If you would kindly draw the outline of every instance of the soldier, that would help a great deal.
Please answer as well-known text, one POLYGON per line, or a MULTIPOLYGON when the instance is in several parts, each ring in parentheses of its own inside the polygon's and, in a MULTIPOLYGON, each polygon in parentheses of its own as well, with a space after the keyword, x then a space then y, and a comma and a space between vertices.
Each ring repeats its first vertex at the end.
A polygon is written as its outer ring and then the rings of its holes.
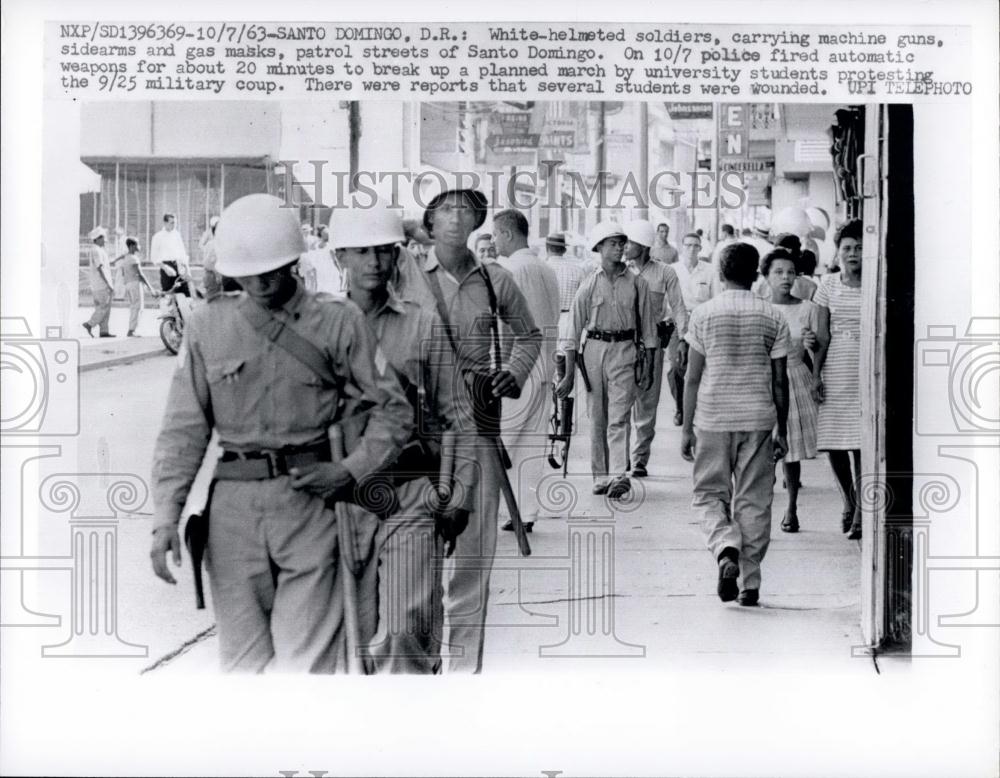
POLYGON ((635 220, 624 226, 627 239, 625 257, 633 273, 645 280, 650 288, 651 305, 658 335, 659 347, 652 350, 652 385, 649 390, 637 394, 632 416, 635 437, 630 458, 633 477, 646 477, 651 445, 655 434, 657 414, 662 385, 664 354, 671 337, 671 328, 665 320, 670 311, 675 311, 674 324, 681 338, 686 334, 687 316, 677 275, 671 266, 651 258, 650 252, 655 240, 655 230, 648 220, 635 220))
POLYGON ((151 555, 155 573, 169 583, 176 583, 165 562, 168 554, 180 565, 179 517, 214 429, 222 449, 209 499, 207 556, 220 642, 221 664, 225 671, 283 670, 333 672, 341 649, 344 581, 337 570, 338 525, 326 498, 347 494, 396 460, 412 429, 412 413, 396 377, 376 371, 377 346, 360 310, 351 302, 309 294, 297 283, 291 269, 305 249, 297 220, 278 197, 256 193, 237 200, 222 215, 216 232, 217 272, 237 279, 246 292, 225 294, 197 309, 189 319, 154 456, 153 480, 156 520, 151 555), (364 434, 341 462, 332 462, 328 431, 348 395, 370 409, 364 434))
POLYGON ((648 353, 658 347, 656 323, 648 285, 644 279, 628 271, 623 262, 623 252, 627 237, 619 225, 612 222, 600 222, 594 229, 590 238, 591 250, 600 254, 602 266, 582 283, 574 299, 570 335, 566 343, 566 375, 557 388, 559 397, 567 397, 574 386, 576 362, 581 358, 591 385, 588 400, 591 422, 591 462, 594 481, 593 492, 620 499, 632 488, 627 472, 629 419, 637 387, 648 388, 652 379, 652 359, 640 360, 642 348, 648 353), (580 347, 580 336, 585 329, 588 341, 580 347), (576 351, 582 348, 583 352, 579 358, 576 351))
POLYGON ((477 460, 480 471, 478 488, 468 529, 458 538, 455 557, 446 563, 445 575, 446 643, 456 652, 449 661, 448 670, 479 672, 482 666, 483 632, 489 588, 489 579, 497 542, 497 518, 501 479, 505 476, 497 454, 501 397, 518 397, 540 352, 542 334, 535 324, 526 301, 509 272, 496 263, 480 263, 467 245, 469 236, 485 222, 488 201, 480 191, 468 189, 443 191, 430 200, 422 222, 435 243, 424 260, 422 275, 407 286, 424 307, 435 307, 443 320, 457 356, 457 370, 471 397, 480 434, 477 440, 477 460), (500 365, 497 318, 509 326, 513 341, 504 363, 500 365))
POLYGON ((401 217, 387 207, 335 211, 331 219, 333 248, 347 271, 349 299, 361 308, 387 362, 400 378, 415 415, 416 429, 392 473, 401 508, 384 522, 355 505, 349 508, 374 544, 372 560, 362 578, 359 600, 366 605, 377 602, 361 619, 369 654, 378 672, 407 673, 432 673, 439 669, 442 614, 441 539, 453 547, 472 510, 477 468, 473 461, 475 439, 471 417, 461 424, 463 409, 455 400, 454 359, 444 338, 441 321, 433 307, 423 309, 417 302, 399 299, 390 285, 405 239, 401 217), (431 481, 437 481, 440 468, 442 431, 450 427, 454 433, 454 481, 462 484, 464 500, 457 508, 436 511, 430 496, 431 481))

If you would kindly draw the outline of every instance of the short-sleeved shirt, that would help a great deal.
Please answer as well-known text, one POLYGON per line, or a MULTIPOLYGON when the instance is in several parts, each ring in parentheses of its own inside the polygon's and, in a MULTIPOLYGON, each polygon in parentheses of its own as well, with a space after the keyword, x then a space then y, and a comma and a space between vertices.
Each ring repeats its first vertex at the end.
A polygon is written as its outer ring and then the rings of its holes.
POLYGON ((123 280, 125 284, 134 284, 141 283, 138 258, 137 254, 125 254, 121 261, 121 265, 123 280))
POLYGON ((678 262, 679 254, 676 248, 668 242, 663 244, 659 243, 659 237, 656 241, 650 251, 650 256, 654 259, 669 265, 678 262))
POLYGON ((727 290, 698 307, 691 316, 686 337, 690 347, 704 356, 705 366, 698 392, 694 423, 697 428, 709 431, 756 431, 772 429, 778 421, 772 394, 772 360, 788 356, 790 346, 789 329, 784 317, 774 306, 748 291, 727 290))
POLYGON ((89 259, 90 263, 90 279, 91 289, 95 291, 105 290, 112 281, 112 277, 110 263, 108 255, 105 249, 95 244, 91 248, 89 259), (104 272, 103 279, 99 270, 104 272))
POLYGON ((649 259, 640 270, 635 264, 630 265, 631 270, 645 280, 649 286, 653 304, 654 317, 657 322, 662 321, 672 315, 675 319, 679 330, 682 334, 686 331, 687 317, 687 312, 682 300, 682 294, 678 278, 673 267, 653 259, 649 259))
POLYGON ((709 262, 699 260, 692 271, 685 262, 674 263, 671 267, 676 273, 681 286, 681 291, 685 306, 690 314, 696 307, 712 298, 721 291, 721 285, 716 268, 709 262))
POLYGON ((571 308, 574 297, 580 285, 587 276, 587 272, 580 262, 563 256, 557 256, 548 258, 547 263, 556 274, 559 288, 559 302, 560 312, 568 312, 571 308))

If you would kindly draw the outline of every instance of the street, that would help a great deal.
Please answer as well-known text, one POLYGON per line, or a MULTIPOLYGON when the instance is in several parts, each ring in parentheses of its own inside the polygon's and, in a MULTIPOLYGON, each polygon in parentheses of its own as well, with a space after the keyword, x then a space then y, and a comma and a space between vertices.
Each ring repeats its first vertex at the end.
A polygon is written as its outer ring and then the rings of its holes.
MULTIPOLYGON (((803 530, 792 536, 778 530, 786 500, 779 473, 775 496, 772 542, 764 564, 760 609, 720 603, 716 595, 716 565, 705 549, 698 518, 691 507, 690 465, 679 456, 680 428, 672 426, 672 400, 664 388, 648 479, 633 479, 633 497, 619 504, 591 495, 585 405, 580 401, 567 480, 549 467, 538 492, 555 517, 540 520, 529 537, 533 552, 530 558, 519 558, 513 533, 501 532, 492 580, 484 668, 489 671, 573 672, 583 659, 588 665, 636 671, 688 664, 819 660, 841 666, 851 660, 851 647, 859 643, 859 543, 846 541, 840 533, 840 502, 825 457, 803 463, 799 515, 803 530)), ((149 646, 148 658, 124 664, 138 672, 155 664, 157 673, 216 672, 216 640, 207 630, 213 624, 212 610, 196 611, 188 558, 177 572, 176 588, 154 578, 149 561, 152 497, 137 516, 119 523, 118 631, 121 639, 149 646)), ((79 471, 135 473, 147 481, 174 360, 166 354, 81 373, 82 429, 79 446, 79 471)), ((856 660, 852 666, 867 671, 871 664, 856 660)))

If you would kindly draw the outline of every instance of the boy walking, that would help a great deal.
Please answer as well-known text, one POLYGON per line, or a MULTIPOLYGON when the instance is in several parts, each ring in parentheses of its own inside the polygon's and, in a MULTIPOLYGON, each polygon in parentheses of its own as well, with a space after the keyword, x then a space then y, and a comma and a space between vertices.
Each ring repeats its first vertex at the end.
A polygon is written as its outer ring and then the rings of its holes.
POLYGON ((724 603, 739 598, 740 605, 757 606, 761 579, 760 566, 769 545, 775 462, 785 455, 788 394, 786 359, 789 348, 789 330, 781 314, 769 303, 754 296, 749 289, 756 277, 759 258, 755 248, 743 242, 726 246, 720 254, 720 273, 726 290, 692 311, 686 337, 690 350, 686 377, 681 453, 686 460, 693 461, 694 507, 702 511, 706 543, 719 565, 717 594, 724 603))

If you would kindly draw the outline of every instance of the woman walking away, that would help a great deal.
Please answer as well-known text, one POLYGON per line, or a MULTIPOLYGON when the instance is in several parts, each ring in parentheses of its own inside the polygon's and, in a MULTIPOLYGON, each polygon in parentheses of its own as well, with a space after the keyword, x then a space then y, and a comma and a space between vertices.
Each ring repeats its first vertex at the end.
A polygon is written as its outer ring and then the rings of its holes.
POLYGON ((817 432, 817 448, 828 452, 831 465, 843 498, 842 529, 851 540, 861 538, 861 512, 856 489, 860 474, 860 435, 861 413, 859 387, 860 322, 862 262, 862 222, 852 219, 835 232, 836 260, 842 270, 823 276, 813 300, 819 308, 817 336, 818 343, 813 372, 813 395, 819 406, 817 432))
POLYGON ((784 532, 798 532, 797 499, 800 485, 801 461, 815 457, 817 452, 817 409, 812 394, 812 375, 810 367, 806 363, 807 351, 817 347, 818 308, 814 303, 793 296, 792 290, 797 277, 796 259, 791 251, 779 248, 766 255, 760 265, 771 290, 771 302, 783 316, 789 327, 790 345, 787 360, 787 370, 789 386, 789 406, 787 424, 788 451, 781 463, 788 495, 788 504, 781 527, 784 532))

